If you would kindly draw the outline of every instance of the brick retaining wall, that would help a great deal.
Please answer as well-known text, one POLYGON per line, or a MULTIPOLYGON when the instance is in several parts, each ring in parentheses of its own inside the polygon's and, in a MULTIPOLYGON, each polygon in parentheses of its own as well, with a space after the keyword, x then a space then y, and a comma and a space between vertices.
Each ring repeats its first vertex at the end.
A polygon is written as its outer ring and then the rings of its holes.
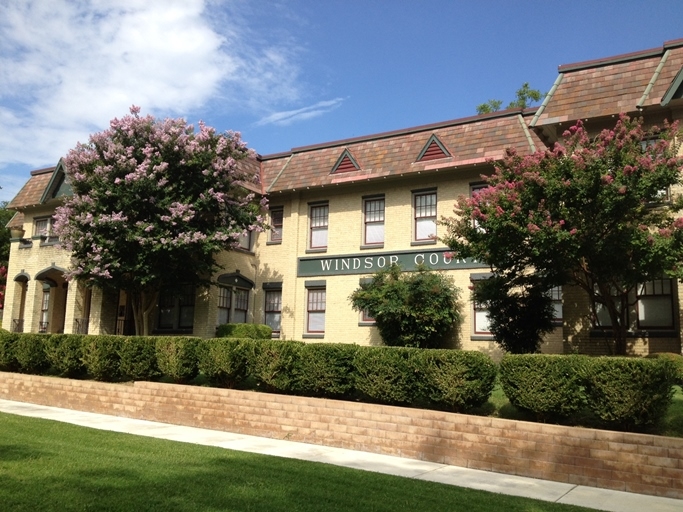
POLYGON ((683 439, 560 426, 426 410, 242 391, 146 382, 115 384, 0 372, 0 398, 85 411, 346 448, 431 461, 459 466, 583 485, 683 499, 683 439))

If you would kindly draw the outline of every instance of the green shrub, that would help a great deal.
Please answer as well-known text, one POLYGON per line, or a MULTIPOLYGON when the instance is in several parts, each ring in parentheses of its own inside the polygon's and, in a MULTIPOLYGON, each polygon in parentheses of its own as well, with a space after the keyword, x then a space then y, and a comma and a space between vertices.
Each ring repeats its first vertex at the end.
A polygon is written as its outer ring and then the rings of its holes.
POLYGON ((120 361, 119 366, 120 377, 127 380, 149 380, 159 375, 160 373, 157 365, 155 345, 156 340, 154 337, 136 336, 130 336, 122 339, 117 349, 120 361))
POLYGON ((540 419, 545 420, 567 418, 578 412, 584 404, 581 375, 578 369, 589 359, 585 356, 569 356, 533 354, 515 355, 508 354, 501 360, 499 373, 502 389, 512 405, 520 409, 532 412, 540 419))
POLYGON ((155 346, 157 365, 161 373, 166 376, 179 383, 186 382, 195 378, 198 373, 198 369, 196 349, 199 338, 175 336, 173 337, 157 337, 155 346))
POLYGON ((647 358, 660 359, 665 359, 671 361, 675 367, 675 381, 679 386, 683 387, 683 355, 679 354, 671 353, 655 353, 647 356, 647 358))
POLYGON ((120 377, 120 363, 119 348, 124 338, 122 336, 106 335, 85 336, 82 347, 83 351, 83 362, 89 375, 93 378, 100 381, 117 381, 120 377))
POLYGON ((225 337, 229 338, 252 339, 271 339, 272 335, 272 329, 268 325, 260 324, 254 324, 240 323, 238 324, 222 324, 217 327, 216 332, 216 337, 220 338, 225 337))
POLYGON ((0 370, 7 371, 16 371, 18 368, 18 364, 14 355, 14 349, 13 347, 19 336, 19 334, 10 332, 0 328, 0 370))
POLYGON ((273 340, 264 340, 253 344, 253 351, 250 357, 249 370, 250 375, 254 377, 258 386, 267 391, 285 393, 292 393, 295 389, 296 376, 298 372, 297 367, 300 363, 301 350, 304 345, 302 342, 273 340))
POLYGON ((248 357, 251 347, 247 341, 231 338, 220 338, 216 339, 200 339, 197 346, 197 358, 199 371, 213 384, 225 387, 234 387, 244 381, 248 373, 248 357))
POLYGON ((22 333, 13 345, 13 350, 18 366, 19 371, 32 374, 42 374, 49 366, 45 352, 44 341, 51 335, 43 334, 22 333))
POLYGON ((297 368, 295 391, 305 396, 336 398, 346 397, 351 394, 354 387, 353 370, 353 365, 356 352, 361 349, 356 345, 352 344, 305 344, 301 349, 300 362, 297 368))
POLYGON ((417 370, 421 376, 419 383, 423 397, 427 402, 440 407, 446 407, 458 413, 482 405, 488 401, 496 382, 497 369, 495 364, 490 357, 480 352, 453 350, 435 350, 418 351, 414 356, 419 365, 417 370))
POLYGON ((81 375, 85 372, 85 367, 83 363, 83 353, 82 348, 84 336, 75 334, 53 334, 45 338, 45 352, 47 360, 52 369, 59 375, 67 377, 77 377, 81 375))
POLYGON ((419 398, 420 394, 418 389, 421 376, 417 374, 418 367, 414 360, 414 353, 420 349, 413 348, 384 347, 365 347, 357 350, 354 358, 355 378, 355 389, 365 399, 372 402, 395 405, 409 405, 413 403, 419 398))
POLYGON ((675 368, 671 361, 662 358, 656 359, 617 357, 596 357, 588 360, 581 370, 588 406, 593 413, 612 428, 639 429, 658 424, 666 414, 671 403, 675 373, 675 368))

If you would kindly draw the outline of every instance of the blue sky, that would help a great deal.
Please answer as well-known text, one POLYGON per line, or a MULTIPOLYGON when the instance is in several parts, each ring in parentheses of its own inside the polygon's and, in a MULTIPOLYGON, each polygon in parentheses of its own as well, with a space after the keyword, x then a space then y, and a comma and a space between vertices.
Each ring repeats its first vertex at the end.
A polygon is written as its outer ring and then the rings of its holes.
POLYGON ((218 130, 239 130, 250 147, 265 155, 297 147, 470 116, 477 105, 490 99, 513 100, 515 90, 525 82, 545 93, 558 75, 556 66, 663 46, 664 41, 683 38, 683 2, 664 0, 474 0, 47 0, 0 0, 0 200, 10 200, 29 177, 29 170, 53 165, 77 142, 86 142, 89 134, 106 128, 110 119, 123 116, 133 104, 158 117, 183 117, 194 124, 201 119, 218 130))

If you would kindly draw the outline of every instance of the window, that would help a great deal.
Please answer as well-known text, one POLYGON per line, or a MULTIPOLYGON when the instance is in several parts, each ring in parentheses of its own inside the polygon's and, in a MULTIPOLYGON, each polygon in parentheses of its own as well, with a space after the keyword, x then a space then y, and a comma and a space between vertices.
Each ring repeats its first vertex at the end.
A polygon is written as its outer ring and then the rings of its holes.
MULTIPOLYGON (((488 183, 478 183, 470 185, 470 197, 473 197, 481 191, 489 187, 488 183)), ((480 227, 477 220, 473 220, 473 226, 480 232, 484 232, 484 228, 480 227)))
POLYGON ((240 236, 238 240, 238 247, 241 249, 249 251, 251 250, 252 233, 251 231, 247 231, 247 233, 240 236))
POLYGON ((326 289, 308 289, 307 312, 307 333, 324 333, 325 331, 326 294, 326 289))
POLYGON ((280 337, 281 321, 282 297, 282 290, 271 290, 265 292, 265 323, 272 328, 273 337, 280 337))
MULTIPOLYGON (((473 306, 472 327, 472 334, 476 336, 491 336, 489 312, 485 305, 472 299, 473 306)), ((490 273, 478 273, 476 274, 471 274, 470 278, 472 289, 476 287, 478 282, 490 278, 492 274, 490 273)))
POLYGON ((563 306, 562 287, 558 286, 559 287, 553 287, 548 293, 552 301, 554 311, 553 320, 556 322, 562 322, 563 318, 563 306))
POLYGON ((38 218, 34 220, 34 227, 33 238, 40 238, 43 243, 47 243, 59 241, 57 237, 52 234, 53 219, 50 217, 44 217, 42 218, 38 218))
POLYGON ((218 304, 217 325, 226 324, 230 322, 231 298, 232 296, 231 289, 226 287, 220 286, 218 289, 218 304))
POLYGON ((282 206, 277 208, 272 208, 270 213, 271 219, 271 224, 270 241, 275 243, 282 242, 283 226, 283 210, 282 206))
MULTIPOLYGON (((630 290, 625 301, 618 301, 617 306, 620 311, 626 308, 626 327, 631 330, 640 329, 654 330, 661 329, 675 329, 673 286, 671 279, 658 279, 640 284, 630 290)), ((596 304, 596 328, 610 328, 612 324, 607 308, 600 304, 596 304)))
POLYGON ((414 241, 419 242, 435 242, 436 232, 436 191, 414 193, 413 199, 414 201, 414 216, 415 220, 414 229, 414 241))
POLYGON ((159 300, 158 327, 161 330, 192 330, 194 322, 195 296, 195 288, 191 285, 182 286, 176 293, 161 292, 159 300))
POLYGON ((325 204, 323 205, 314 205, 310 207, 310 235, 309 240, 311 249, 326 249, 328 242, 329 204, 325 204))
POLYGON ((375 318, 370 315, 369 311, 366 309, 361 312, 361 323, 366 324, 374 324, 375 322, 375 318))
POLYGON ((363 202, 364 212, 364 245, 383 245, 384 241, 385 204, 385 197, 365 198, 363 202))
POLYGON ((245 289, 225 286, 218 286, 218 297, 216 325, 231 323, 246 323, 247 321, 249 298, 249 290, 245 289))
POLYGON ((639 329, 674 328, 672 282, 668 279, 660 279, 641 284, 636 287, 637 311, 637 323, 639 329))

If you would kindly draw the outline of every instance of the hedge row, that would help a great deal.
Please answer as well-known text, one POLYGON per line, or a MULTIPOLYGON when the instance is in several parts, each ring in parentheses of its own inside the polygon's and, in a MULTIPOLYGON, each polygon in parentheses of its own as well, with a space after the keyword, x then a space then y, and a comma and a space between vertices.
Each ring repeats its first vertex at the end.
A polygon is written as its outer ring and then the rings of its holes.
POLYGON ((309 396, 360 400, 385 404, 418 406, 464 412, 487 402, 495 384, 497 369, 489 357, 481 353, 449 350, 381 347, 361 347, 349 344, 306 344, 302 342, 258 339, 172 337, 96 336, 61 334, 15 334, 0 330, 0 369, 39 374, 49 373, 76 378, 88 376, 101 381, 148 380, 164 376, 178 382, 189 382, 200 374, 212 385, 260 389, 271 392, 309 396))
POLYGON ((677 368, 670 358, 645 358, 537 355, 506 355, 501 362, 499 374, 501 385, 511 404, 535 415, 538 419, 571 422, 572 418, 593 418, 598 422, 617 429, 636 430, 655 425, 663 419, 670 405, 673 393, 673 386, 677 381, 677 368))

